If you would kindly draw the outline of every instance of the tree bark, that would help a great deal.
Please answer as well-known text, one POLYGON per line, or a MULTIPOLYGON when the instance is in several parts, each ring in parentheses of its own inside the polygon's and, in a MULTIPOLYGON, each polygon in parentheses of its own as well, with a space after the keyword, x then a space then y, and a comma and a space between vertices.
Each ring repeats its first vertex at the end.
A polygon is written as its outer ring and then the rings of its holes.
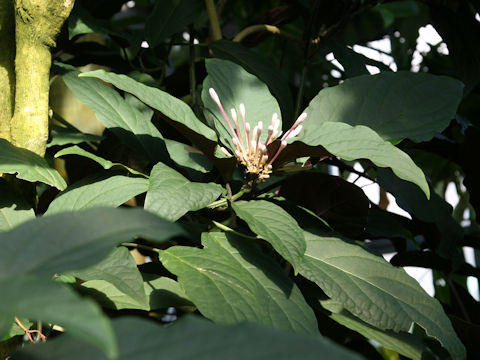
POLYGON ((11 131, 13 143, 17 146, 26 148, 42 156, 45 152, 48 135, 48 112, 49 76, 51 64, 50 47, 55 46, 55 39, 73 6, 74 0, 15 0, 15 28, 16 48, 15 69, 16 81, 14 114, 11 124, 11 131))
POLYGON ((0 138, 10 141, 11 139, 10 123, 13 115, 14 107, 15 83, 14 68, 15 48, 13 0, 0 0, 0 110, 0 138))

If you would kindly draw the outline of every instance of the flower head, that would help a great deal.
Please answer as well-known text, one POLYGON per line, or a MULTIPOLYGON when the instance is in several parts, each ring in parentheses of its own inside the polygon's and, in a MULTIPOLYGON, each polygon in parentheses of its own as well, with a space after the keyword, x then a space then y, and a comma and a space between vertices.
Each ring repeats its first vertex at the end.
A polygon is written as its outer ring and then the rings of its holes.
MULTIPOLYGON (((234 154, 238 161, 245 166, 247 172, 258 177, 259 182, 270 177, 272 171, 273 163, 280 153, 287 145, 287 140, 298 135, 302 129, 301 123, 306 119, 307 114, 303 113, 299 116, 293 125, 280 139, 279 138, 282 134, 280 127, 280 120, 277 113, 274 113, 269 126, 264 129, 263 122, 259 121, 252 130, 250 124, 246 120, 246 110, 244 104, 239 105, 240 118, 243 126, 244 134, 240 131, 238 115, 235 109, 231 109, 231 122, 224 109, 217 94, 213 88, 209 88, 209 92, 211 97, 219 108, 229 128, 232 135, 232 142, 235 148, 234 154), (273 156, 269 155, 266 147, 278 139, 280 140, 280 145, 273 156), (268 136, 264 142, 261 141, 261 135, 265 130, 268 136)), ((223 147, 221 149, 226 155, 231 156, 227 149, 223 147)))

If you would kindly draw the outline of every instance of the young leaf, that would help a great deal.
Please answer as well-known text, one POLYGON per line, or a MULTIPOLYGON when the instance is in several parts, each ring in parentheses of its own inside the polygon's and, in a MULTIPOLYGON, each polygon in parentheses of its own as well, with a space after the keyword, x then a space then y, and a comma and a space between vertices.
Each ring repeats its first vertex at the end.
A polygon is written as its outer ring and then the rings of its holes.
POLYGON ((179 173, 162 163, 158 163, 152 170, 150 177, 150 182, 145 201, 145 209, 153 212, 160 216, 173 221, 177 220, 189 211, 195 211, 203 208, 218 198, 222 194, 223 189, 220 185, 212 183, 195 183, 191 182, 179 173))
POLYGON ((68 212, 34 219, 21 224, 10 231, 0 233, 0 244, 2 248, 0 255, 0 279, 8 278, 15 275, 33 273, 44 276, 49 277, 56 273, 61 273, 71 270, 83 269, 100 261, 111 252, 112 248, 123 241, 128 241, 138 235, 156 241, 164 241, 172 237, 182 235, 183 231, 179 226, 141 209, 105 208, 92 208, 79 212, 68 212))
POLYGON ((243 201, 232 203, 232 207, 236 214, 248 224, 252 231, 270 243, 275 249, 281 255, 292 264, 295 270, 300 264, 306 249, 306 245, 303 232, 294 218, 287 212, 279 206, 264 200, 257 200, 253 201, 243 201))
POLYGON ((86 105, 93 109, 99 121, 112 131, 118 137, 137 152, 153 162, 161 160, 167 160, 168 156, 165 147, 162 136, 158 130, 152 123, 150 117, 133 106, 123 98, 120 95, 117 91, 106 86, 97 80, 84 77, 79 77, 80 72, 74 68, 57 62, 56 66, 66 84, 76 97, 86 105))
MULTIPOLYGON (((119 360, 172 359, 219 360, 240 360, 251 359, 274 360, 286 360, 297 359, 301 353, 301 360, 317 360, 320 353, 323 360, 361 360, 363 357, 342 347, 331 341, 318 335, 310 335, 279 331, 279 330, 253 324, 243 324, 232 326, 218 325, 204 319, 192 316, 187 316, 170 326, 162 326, 154 322, 139 318, 127 317, 120 317, 112 321, 119 345, 119 360)), ((29 345, 14 354, 15 360, 45 360, 58 359, 81 360, 87 359, 106 360, 105 356, 97 350, 73 339, 67 335, 63 335, 44 344, 29 345)))
POLYGON ((345 242, 334 236, 319 236, 306 232, 305 236, 307 247, 303 263, 299 269, 300 273, 308 279, 314 282, 331 298, 344 306, 346 310, 367 323, 384 330, 403 331, 408 332, 413 322, 424 328, 428 335, 437 339, 450 353, 453 359, 464 359, 466 355, 464 346, 458 338, 448 318, 445 314, 438 300, 429 296, 414 279, 407 275, 403 269, 394 267, 383 259, 368 252, 359 246, 345 242))
POLYGON ((144 290, 143 279, 138 269, 133 257, 125 247, 120 247, 115 249, 109 256, 102 261, 86 269, 68 272, 68 274, 85 281, 92 280, 103 280, 108 282, 120 291, 133 299, 144 307, 148 309, 148 300, 144 290))
POLYGON ((386 140, 395 140, 407 138, 417 142, 430 140, 435 134, 444 130, 455 116, 457 108, 462 98, 463 90, 463 84, 456 79, 424 73, 402 72, 383 72, 379 74, 362 76, 348 79, 342 84, 322 90, 310 103, 305 112, 309 114, 308 121, 304 123, 306 132, 324 122, 342 122, 353 126, 358 125, 364 125, 369 127, 386 140))
POLYGON ((164 115, 174 121, 184 125, 196 133, 209 140, 216 142, 217 138, 215 132, 199 120, 195 115, 190 107, 186 103, 175 97, 159 89, 147 86, 125 75, 121 75, 100 70, 96 70, 87 73, 83 73, 80 77, 95 77, 111 84, 117 88, 132 94, 149 106, 159 111, 164 115))
POLYGON ((1 278, 0 283, 0 290, 2 294, 0 298, 0 317, 12 315, 39 320, 49 323, 57 324, 65 328, 68 333, 77 338, 98 347, 111 357, 117 355, 117 349, 115 337, 108 319, 101 311, 99 307, 89 299, 81 298, 66 285, 34 275, 23 275, 10 278, 1 278))
POLYGON ((117 168, 121 168, 135 175, 143 176, 144 177, 148 177, 148 176, 126 166, 122 164, 118 163, 114 163, 110 161, 93 154, 83 149, 76 145, 69 147, 61 150, 55 154, 55 158, 67 155, 76 155, 85 157, 90 159, 96 162, 106 170, 117 167, 117 168))
POLYGON ((35 153, 23 148, 16 147, 4 139, 0 139, 0 173, 5 173, 16 174, 16 177, 32 182, 38 181, 55 187, 60 190, 66 189, 66 184, 64 180, 56 170, 49 166, 46 160, 35 153))
POLYGON ((178 276, 178 280, 188 297, 197 307, 202 314, 216 322, 227 324, 237 323, 247 321, 292 331, 314 333, 318 331, 314 313, 304 299, 296 285, 286 276, 281 268, 270 258, 262 254, 258 248, 224 233, 202 233, 202 240, 204 250, 192 247, 174 246, 160 253, 160 258, 163 264, 169 271, 178 276))
POLYGON ((252 134, 255 126, 261 121, 263 122, 263 130, 260 137, 263 144, 269 135, 267 129, 274 113, 281 115, 279 106, 276 100, 271 94, 267 86, 255 76, 249 73, 240 66, 227 60, 213 59, 206 59, 206 65, 208 76, 204 79, 202 94, 202 100, 205 107, 204 113, 207 120, 216 130, 222 143, 231 149, 235 149, 231 139, 233 135, 227 123, 218 107, 209 94, 209 88, 213 88, 216 92, 225 110, 231 121, 232 127, 235 127, 231 119, 230 109, 235 109, 238 116, 238 124, 243 143, 245 143, 245 132, 241 118, 240 113, 239 105, 244 103, 246 112, 246 122, 250 124, 252 134))
POLYGON ((45 215, 50 215, 59 212, 81 210, 91 207, 105 206, 108 207, 117 207, 134 197, 147 191, 149 182, 148 179, 122 176, 114 176, 106 178, 95 176, 85 178, 63 191, 51 202, 45 215))
POLYGON ((428 198, 430 193, 429 188, 422 170, 418 168, 411 158, 405 153, 388 142, 383 140, 379 135, 369 128, 365 126, 351 126, 347 124, 339 122, 321 122, 319 125, 308 118, 304 122, 304 129, 294 141, 300 141, 308 145, 315 146, 321 145, 330 153, 349 161, 359 159, 369 159, 376 165, 380 167, 390 167, 395 174, 400 178, 411 182, 419 186, 428 198))

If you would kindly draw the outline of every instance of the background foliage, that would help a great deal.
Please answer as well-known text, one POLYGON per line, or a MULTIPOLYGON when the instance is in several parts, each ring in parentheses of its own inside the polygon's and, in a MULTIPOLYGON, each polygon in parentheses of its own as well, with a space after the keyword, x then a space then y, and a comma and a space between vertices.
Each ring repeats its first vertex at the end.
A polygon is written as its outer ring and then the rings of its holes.
MULTIPOLYGON (((476 218, 480 204, 479 175, 475 160, 479 150, 480 72, 478 1, 410 0, 385 1, 359 0, 218 1, 178 0, 153 1, 77 0, 53 51, 50 87, 50 131, 45 158, 0 138, 0 262, 0 355, 14 359, 156 358, 191 359, 257 358, 268 359, 368 359, 473 359, 479 357, 480 314, 478 295, 467 287, 467 279, 478 281, 479 269, 465 260, 463 247, 479 248, 480 237, 476 218), (272 114, 278 113, 285 134, 304 110, 308 114, 302 129, 275 159, 271 176, 261 183, 226 153, 236 154, 231 132, 208 89, 214 87, 227 113, 245 103, 246 120, 252 128, 264 123, 260 141, 265 143, 272 114), (415 52, 419 29, 431 24, 444 40, 421 55, 415 52), (430 296, 403 269, 406 265, 432 269, 435 296, 430 296), (372 49, 380 38, 390 46, 388 64, 361 54, 359 46, 372 49), (373 203, 356 183, 359 177, 380 185, 379 202, 373 203), (18 324, 47 334, 47 342, 22 346, 24 330, 18 324), (446 189, 453 186, 460 197, 454 208, 446 200, 446 189), (405 213, 400 216, 388 210, 394 200, 405 213), (388 263, 381 254, 396 253, 388 263)), ((266 145, 265 152, 271 160, 281 146, 279 139, 266 145)), ((245 126, 239 119, 239 133, 245 142, 245 126)))

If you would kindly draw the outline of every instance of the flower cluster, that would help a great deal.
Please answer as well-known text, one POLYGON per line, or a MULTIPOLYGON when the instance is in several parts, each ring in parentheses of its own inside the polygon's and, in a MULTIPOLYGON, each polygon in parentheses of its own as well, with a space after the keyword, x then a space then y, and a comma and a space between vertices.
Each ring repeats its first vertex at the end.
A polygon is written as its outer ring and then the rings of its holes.
MULTIPOLYGON (((211 97, 219 108, 232 134, 232 142, 235 147, 235 156, 239 162, 245 166, 247 172, 258 177, 259 182, 270 177, 272 170, 272 164, 282 151, 287 145, 287 139, 292 138, 298 135, 302 129, 301 123, 306 119, 307 114, 303 113, 299 116, 293 125, 280 139, 280 144, 277 150, 273 156, 269 157, 267 147, 282 135, 280 128, 280 120, 277 113, 273 114, 271 122, 267 129, 268 133, 266 140, 262 143, 261 138, 263 130, 263 122, 259 121, 257 125, 251 130, 250 123, 246 122, 246 116, 244 103, 239 105, 239 110, 244 132, 244 138, 241 133, 237 113, 235 109, 231 109, 231 118, 233 121, 233 126, 223 107, 217 94, 213 88, 209 88, 209 92, 211 97)), ((223 147, 220 149, 228 156, 233 156, 223 147)))

